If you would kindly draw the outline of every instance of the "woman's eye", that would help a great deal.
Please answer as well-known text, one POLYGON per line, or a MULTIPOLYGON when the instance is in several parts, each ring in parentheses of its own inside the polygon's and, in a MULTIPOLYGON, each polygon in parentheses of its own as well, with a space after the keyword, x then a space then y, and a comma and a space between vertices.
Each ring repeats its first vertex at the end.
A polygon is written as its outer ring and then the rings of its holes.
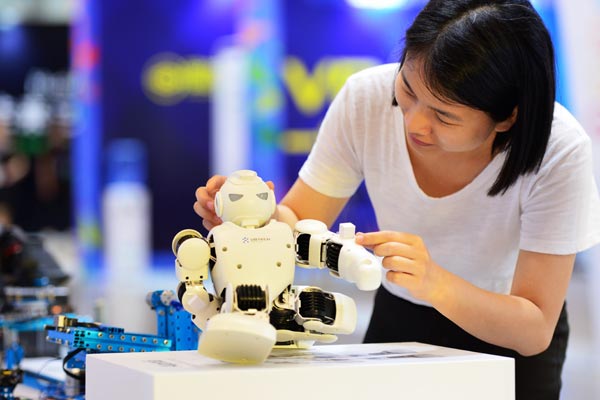
POLYGON ((442 117, 438 114, 436 112, 436 118, 438 121, 444 125, 450 126, 454 126, 455 124, 448 122, 442 117))
POLYGON ((443 124, 445 125, 449 125, 449 123, 445 121, 441 118, 438 115, 437 117, 438 121, 443 124))
POLYGON ((403 93, 412 98, 416 96, 415 95, 411 87, 410 88, 404 80, 401 80, 400 82, 400 86, 402 90, 403 93))

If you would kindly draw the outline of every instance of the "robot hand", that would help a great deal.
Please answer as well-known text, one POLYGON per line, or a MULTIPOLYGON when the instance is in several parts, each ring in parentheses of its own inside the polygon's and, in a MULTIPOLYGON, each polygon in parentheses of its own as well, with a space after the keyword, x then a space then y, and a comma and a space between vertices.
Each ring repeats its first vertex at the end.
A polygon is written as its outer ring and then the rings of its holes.
POLYGON ((355 226, 350 223, 342 223, 338 234, 328 231, 325 224, 316 220, 300 220, 295 227, 295 235, 297 247, 297 263, 301 266, 310 266, 329 269, 331 274, 353 283, 361 290, 375 290, 380 286, 382 274, 380 261, 371 253, 362 246, 355 243, 355 226))
POLYGON ((211 316, 217 313, 219 310, 221 303, 216 297, 206 291, 204 287, 200 285, 187 285, 183 282, 181 282, 178 287, 178 294, 179 300, 185 310, 195 316, 207 313, 211 316))

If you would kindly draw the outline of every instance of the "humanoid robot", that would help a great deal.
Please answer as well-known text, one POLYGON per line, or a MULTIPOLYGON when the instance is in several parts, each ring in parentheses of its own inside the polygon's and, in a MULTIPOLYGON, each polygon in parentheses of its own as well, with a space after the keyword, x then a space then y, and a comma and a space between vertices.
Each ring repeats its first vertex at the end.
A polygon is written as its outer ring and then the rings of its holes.
POLYGON ((215 197, 215 210, 224 223, 213 228, 205 239, 198 231, 187 229, 179 232, 173 239, 172 248, 176 257, 175 266, 178 279, 178 296, 184 308, 192 314, 193 322, 202 330, 197 351, 206 356, 233 363, 262 363, 274 346, 302 348, 310 347, 314 342, 332 343, 337 339, 337 334, 349 334, 354 331, 357 319, 355 302, 349 297, 339 293, 328 292, 313 286, 293 286, 295 265, 308 268, 327 268, 332 275, 356 284, 360 290, 374 290, 379 287, 381 279, 381 263, 377 258, 354 240, 354 224, 342 223, 338 234, 329 231, 324 223, 314 220, 302 220, 297 223, 294 231, 285 223, 270 219, 276 207, 275 194, 253 170, 239 170, 230 175, 215 197), (205 286, 212 280, 212 288, 205 286))

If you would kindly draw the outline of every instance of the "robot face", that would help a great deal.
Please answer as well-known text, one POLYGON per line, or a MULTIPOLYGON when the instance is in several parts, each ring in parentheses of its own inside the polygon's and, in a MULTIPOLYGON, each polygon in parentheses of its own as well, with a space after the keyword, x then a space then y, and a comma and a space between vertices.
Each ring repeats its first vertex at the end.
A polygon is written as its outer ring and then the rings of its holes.
POLYGON ((256 227, 263 226, 270 218, 275 210, 275 197, 272 191, 261 178, 257 176, 256 172, 248 170, 239 170, 230 175, 225 183, 217 194, 215 200, 215 207, 218 215, 224 221, 230 221, 237 225, 245 227, 250 226, 256 227))

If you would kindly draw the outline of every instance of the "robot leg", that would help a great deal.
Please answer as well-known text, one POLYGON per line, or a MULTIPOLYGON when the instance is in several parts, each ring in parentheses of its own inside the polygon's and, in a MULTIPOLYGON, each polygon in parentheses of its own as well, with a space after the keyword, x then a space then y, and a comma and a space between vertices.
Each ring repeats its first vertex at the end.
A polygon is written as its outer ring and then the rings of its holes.
POLYGON ((298 287, 298 300, 296 321, 308 331, 325 334, 350 334, 355 331, 357 320, 357 313, 355 303, 353 299, 345 295, 338 293, 326 292, 317 287, 298 287))
POLYGON ((233 363, 252 364, 261 363, 267 358, 276 342, 277 335, 275 327, 270 322, 268 311, 270 307, 268 299, 268 287, 266 291, 255 285, 240 285, 234 291, 230 283, 226 290, 225 301, 220 313, 210 318, 206 324, 206 328, 201 335, 198 349, 199 353, 212 358, 233 363))
POLYGON ((337 341, 337 336, 329 334, 310 332, 296 321, 298 313, 297 309, 296 288, 289 288, 284 291, 275 301, 270 313, 270 323, 276 328, 277 334, 277 341, 274 348, 309 348, 313 345, 315 341, 330 343, 337 341))

